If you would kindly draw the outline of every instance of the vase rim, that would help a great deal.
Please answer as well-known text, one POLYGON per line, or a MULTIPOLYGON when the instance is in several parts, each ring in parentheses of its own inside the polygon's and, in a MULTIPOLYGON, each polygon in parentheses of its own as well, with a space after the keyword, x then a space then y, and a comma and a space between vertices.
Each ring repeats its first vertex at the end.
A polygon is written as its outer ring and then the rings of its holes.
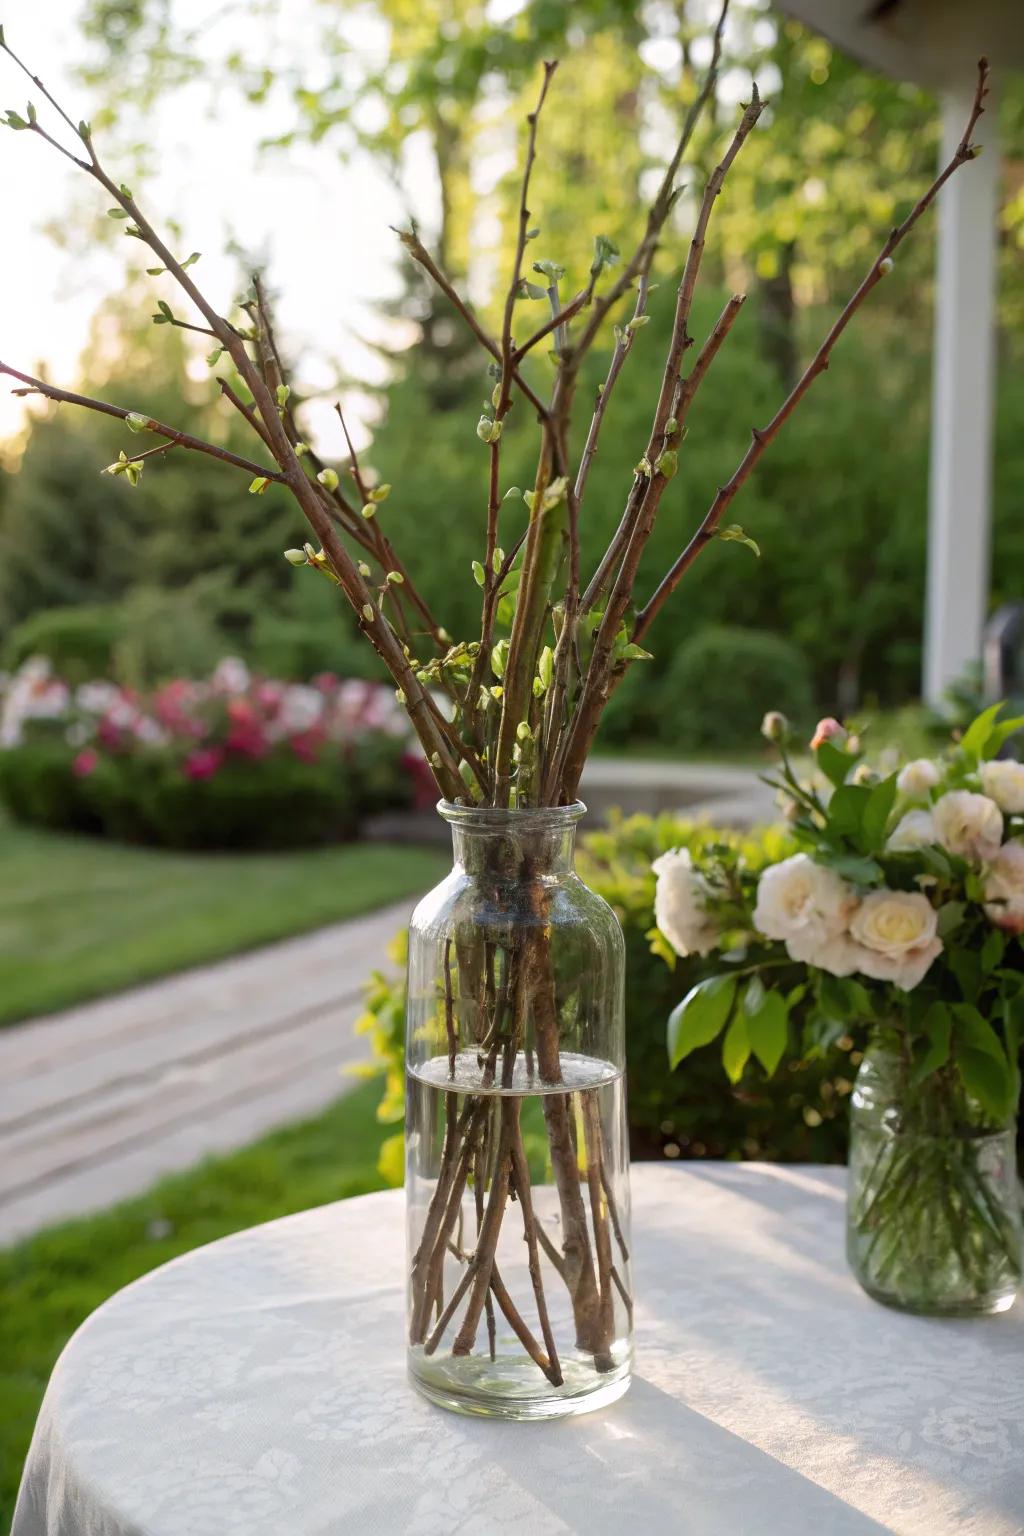
POLYGON ((441 799, 436 806, 439 816, 448 823, 484 831, 506 830, 514 824, 533 829, 549 829, 562 828, 575 825, 587 812, 587 806, 580 799, 568 805, 509 808, 464 804, 441 799))

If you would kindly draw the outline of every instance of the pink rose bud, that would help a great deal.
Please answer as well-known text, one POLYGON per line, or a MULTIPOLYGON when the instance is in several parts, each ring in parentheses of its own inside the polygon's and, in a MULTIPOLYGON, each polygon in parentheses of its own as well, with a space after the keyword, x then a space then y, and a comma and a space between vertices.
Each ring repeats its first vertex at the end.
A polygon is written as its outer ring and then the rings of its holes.
POLYGON ((810 743, 811 750, 815 751, 827 741, 832 742, 837 746, 841 746, 846 742, 848 733, 841 723, 833 717, 826 717, 820 720, 810 743))

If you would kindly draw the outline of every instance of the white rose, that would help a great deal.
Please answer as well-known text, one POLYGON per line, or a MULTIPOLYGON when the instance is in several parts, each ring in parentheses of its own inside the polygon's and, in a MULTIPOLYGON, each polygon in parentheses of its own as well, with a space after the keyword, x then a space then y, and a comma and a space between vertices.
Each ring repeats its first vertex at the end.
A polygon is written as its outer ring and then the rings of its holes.
POLYGON ((1024 764, 1011 760, 996 759, 982 764, 980 774, 983 791, 1005 812, 1011 814, 1024 814, 1024 764))
POLYGON ((870 892, 861 903, 850 923, 850 935, 860 949, 857 969, 871 978, 891 982, 904 991, 910 991, 920 982, 943 947, 937 935, 937 914, 926 897, 918 893, 884 890, 870 892))
POLYGON ((819 945, 842 932, 856 901, 852 888, 834 872, 816 863, 805 854, 797 854, 766 869, 760 877, 753 920, 756 928, 767 937, 785 941, 796 940, 802 947, 819 945))
POLYGON ((706 910, 707 886, 694 866, 688 850, 673 850, 660 856, 651 866, 657 877, 655 900, 656 924, 678 955, 685 956, 694 953, 704 955, 713 949, 719 937, 717 926, 706 910))
POLYGON ((917 759, 906 764, 900 772, 897 779, 897 787, 900 792, 915 798, 922 798, 939 783, 939 773, 935 764, 927 759, 917 759))
POLYGON ((939 840, 932 814, 928 811, 918 809, 904 815, 888 837, 886 847, 891 851, 914 851, 936 844, 939 840))
POLYGON ((1024 932, 1024 843, 1013 840, 1003 846, 991 861, 986 872, 984 891, 986 916, 998 927, 1016 933, 1024 932))
POLYGON ((806 935, 794 936, 786 941, 787 951, 794 960, 816 967, 838 977, 846 977, 856 972, 860 967, 860 946, 854 943, 847 934, 841 933, 822 940, 811 938, 806 935))
POLYGON ((987 796, 966 791, 953 791, 940 796, 933 808, 934 823, 940 844, 953 854, 984 861, 992 858, 998 851, 1003 835, 1003 817, 998 805, 987 796))

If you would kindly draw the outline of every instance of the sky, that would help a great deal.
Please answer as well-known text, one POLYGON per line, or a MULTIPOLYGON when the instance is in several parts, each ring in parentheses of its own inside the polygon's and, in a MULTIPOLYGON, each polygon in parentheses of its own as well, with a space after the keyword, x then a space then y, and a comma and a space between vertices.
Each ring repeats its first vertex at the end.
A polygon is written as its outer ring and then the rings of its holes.
MULTIPOLYGON (((204 82, 175 93, 146 124, 146 139, 158 152, 153 176, 131 188, 147 212, 173 216, 181 225, 180 253, 203 252, 195 276, 214 301, 226 307, 240 286, 238 261, 225 253, 232 243, 265 256, 270 282, 279 289, 278 324, 305 367, 301 383, 311 389, 330 387, 339 361, 346 375, 378 383, 386 365, 363 339, 406 341, 406 330, 380 313, 380 302, 399 292, 397 240, 388 225, 407 222, 409 210, 388 179, 365 154, 344 164, 331 141, 259 155, 255 144, 293 125, 294 114, 285 92, 257 109, 241 102, 235 89, 214 90, 204 82)), ((32 134, 4 131, 0 136, 0 204, 7 212, 0 241, 0 359, 32 373, 41 362, 50 382, 70 384, 89 334, 90 321, 105 297, 118 291, 129 255, 123 242, 82 240, 83 214, 101 212, 108 201, 101 190, 32 134), (65 221, 75 231, 71 249, 62 249, 50 231, 65 221)), ((91 115, 90 93, 74 73, 88 55, 79 26, 80 0, 2 0, 6 40, 77 120, 91 115)), ((274 22, 301 67, 311 0, 278 0, 274 22)), ((0 55, 0 104, 23 113, 30 94, 47 123, 38 93, 7 58, 0 55)), ((419 203, 412 211, 429 226, 434 184, 421 148, 412 144, 410 184, 419 203)), ((378 58, 384 39, 371 20, 354 17, 346 40, 356 62, 378 58)), ((0 441, 17 433, 24 419, 24 402, 13 398, 0 383, 0 441)), ((175 15, 185 25, 206 22, 213 8, 201 0, 175 0, 175 15)), ((372 403, 356 389, 345 404, 357 423, 372 415, 372 403)), ((233 42, 213 29, 207 33, 203 57, 218 58, 233 42)), ((337 434, 330 399, 314 410, 315 430, 337 434)), ((154 280, 153 298, 173 298, 173 278, 154 280)), ((120 174, 116 155, 98 147, 112 174, 120 174)), ((314 79, 317 60, 307 60, 314 79)))

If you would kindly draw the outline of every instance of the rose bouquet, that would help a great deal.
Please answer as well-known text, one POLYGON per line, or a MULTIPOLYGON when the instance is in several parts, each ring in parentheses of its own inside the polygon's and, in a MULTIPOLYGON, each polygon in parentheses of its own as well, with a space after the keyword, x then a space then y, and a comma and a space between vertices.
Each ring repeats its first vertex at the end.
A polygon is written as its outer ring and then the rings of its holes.
POLYGON ((776 787, 793 839, 783 858, 752 870, 732 847, 714 845, 696 861, 687 853, 664 854, 655 864, 657 928, 678 954, 719 952, 722 969, 693 988, 669 1017, 670 1064, 721 1036, 723 1064, 736 1083, 753 1059, 772 1075, 786 1054, 814 1055, 845 1036, 863 1052, 852 1100, 848 1239, 851 1263, 868 1291, 890 1302, 929 1311, 993 1310, 1011 1303, 1019 1280, 1021 1233, 1014 1150, 1019 1048, 1024 1017, 1024 765, 998 756, 1024 719, 1003 719, 997 704, 981 715, 942 757, 876 768, 865 760, 859 741, 834 720, 822 721, 811 744, 815 769, 801 777, 790 754, 789 727, 777 713, 766 716, 763 733, 779 748, 776 787))

